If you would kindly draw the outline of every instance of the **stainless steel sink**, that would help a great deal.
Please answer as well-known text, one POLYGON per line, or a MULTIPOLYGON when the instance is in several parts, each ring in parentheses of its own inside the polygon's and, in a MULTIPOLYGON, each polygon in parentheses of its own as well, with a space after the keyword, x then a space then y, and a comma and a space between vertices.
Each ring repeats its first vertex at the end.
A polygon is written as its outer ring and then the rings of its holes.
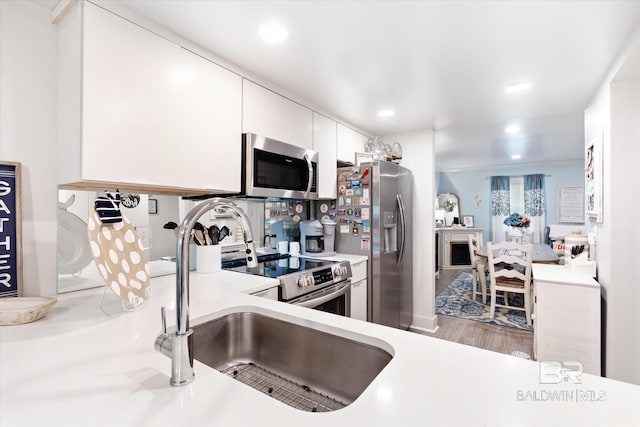
POLYGON ((238 312, 229 314, 193 327, 194 358, 199 361, 298 409, 321 412, 339 409, 350 404, 359 396, 390 361, 393 355, 381 348, 254 312, 238 312))

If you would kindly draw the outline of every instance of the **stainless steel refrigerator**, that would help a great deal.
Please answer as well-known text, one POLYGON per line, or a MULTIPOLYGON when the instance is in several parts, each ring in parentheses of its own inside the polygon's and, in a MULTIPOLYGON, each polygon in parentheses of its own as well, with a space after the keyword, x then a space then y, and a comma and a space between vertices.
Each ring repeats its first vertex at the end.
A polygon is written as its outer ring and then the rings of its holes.
POLYGON ((412 237, 412 189, 413 181, 411 171, 394 163, 382 161, 365 165, 339 168, 337 177, 338 197, 336 204, 336 251, 341 253, 368 255, 367 321, 407 330, 412 323, 413 313, 412 237))

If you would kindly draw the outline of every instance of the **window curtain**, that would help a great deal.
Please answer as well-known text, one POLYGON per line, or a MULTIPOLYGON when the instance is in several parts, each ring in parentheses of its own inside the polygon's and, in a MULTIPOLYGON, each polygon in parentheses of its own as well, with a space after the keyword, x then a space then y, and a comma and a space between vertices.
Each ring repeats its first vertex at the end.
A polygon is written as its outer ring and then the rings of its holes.
POLYGON ((505 240, 505 231, 507 231, 507 226, 503 225, 504 218, 510 215, 510 176, 491 176, 491 225, 491 242, 500 242, 505 240))
POLYGON ((531 220, 529 231, 534 233, 534 243, 540 243, 544 242, 544 230, 546 221, 545 214, 545 193, 544 174, 524 175, 524 205, 525 213, 531 220))

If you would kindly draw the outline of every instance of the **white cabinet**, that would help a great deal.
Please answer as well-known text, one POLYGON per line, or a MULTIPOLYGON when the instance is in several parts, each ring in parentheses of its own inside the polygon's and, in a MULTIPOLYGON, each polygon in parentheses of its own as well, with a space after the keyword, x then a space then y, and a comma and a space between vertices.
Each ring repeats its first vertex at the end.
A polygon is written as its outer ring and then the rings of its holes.
POLYGON ((319 152, 319 169, 318 174, 319 178, 318 187, 318 198, 335 199, 337 195, 336 180, 337 169, 336 164, 336 150, 337 122, 313 111, 313 150, 319 152))
POLYGON ((365 321, 367 320, 367 261, 356 262, 351 264, 352 274, 351 297, 351 318, 353 318, 365 321))
POLYGON ((337 126, 337 159, 341 161, 348 162, 354 164, 355 162, 355 152, 365 152, 365 144, 369 137, 358 132, 342 124, 338 123, 337 126))
POLYGON ((599 375, 601 371, 601 326, 600 287, 597 281, 585 274, 576 273, 562 265, 534 264, 532 268, 534 283, 534 358, 539 361, 568 362, 579 362, 583 364, 584 372, 599 375))
POLYGON ((440 246, 440 266, 443 270, 454 269, 466 269, 471 268, 471 260, 468 245, 468 239, 470 234, 478 237, 482 232, 482 228, 475 228, 463 227, 455 228, 439 228, 440 238, 439 237, 440 246))
POLYGON ((295 145, 310 149, 312 148, 312 110, 305 107, 274 92, 243 78, 242 113, 242 132, 249 132, 295 145))
POLYGON ((238 191, 240 186, 241 128, 241 77, 154 34, 114 14, 87 2, 82 2, 62 22, 59 29, 60 135, 59 184, 70 186, 92 184, 97 187, 156 187, 177 191, 181 189, 229 191, 238 191))

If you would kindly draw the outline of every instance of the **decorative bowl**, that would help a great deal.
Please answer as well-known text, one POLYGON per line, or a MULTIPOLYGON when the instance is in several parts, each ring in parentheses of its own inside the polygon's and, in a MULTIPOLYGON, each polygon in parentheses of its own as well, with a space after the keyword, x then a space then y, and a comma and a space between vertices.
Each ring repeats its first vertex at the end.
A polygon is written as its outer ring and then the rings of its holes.
POLYGON ((17 297, 13 298, 9 297, 0 299, 0 326, 15 325, 23 324, 33 322, 38 320, 45 316, 52 306, 56 304, 57 300, 55 297, 17 297))

